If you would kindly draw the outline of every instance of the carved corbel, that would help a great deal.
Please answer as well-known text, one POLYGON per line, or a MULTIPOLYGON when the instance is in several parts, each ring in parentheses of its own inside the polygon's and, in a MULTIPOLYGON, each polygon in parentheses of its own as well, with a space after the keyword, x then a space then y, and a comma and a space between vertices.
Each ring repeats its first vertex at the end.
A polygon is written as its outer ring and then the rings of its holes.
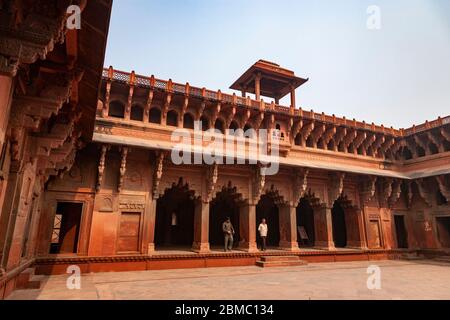
POLYGON ((252 178, 252 203, 257 204, 264 190, 265 182, 265 176, 263 168, 261 166, 257 165, 258 166, 254 166, 252 178))
POLYGON ((348 153, 350 144, 352 143, 357 136, 357 131, 354 129, 348 129, 346 134, 342 142, 343 150, 346 153, 348 153))
POLYGON ((261 124, 264 118, 264 112, 259 112, 257 116, 255 117, 254 122, 254 128, 255 130, 259 130, 261 124))
POLYGON ((391 148, 395 143, 395 138, 393 137, 388 137, 385 141, 379 148, 376 152, 377 155, 383 157, 381 158, 386 158, 386 154, 387 150, 391 148))
POLYGON ((222 106, 220 102, 218 103, 217 103, 215 107, 211 109, 210 123, 210 127, 213 128, 221 110, 222 106))
POLYGON ((369 151, 371 148, 376 139, 376 135, 374 133, 370 133, 363 142, 361 150, 362 150, 362 154, 363 156, 367 156, 369 153, 369 151))
POLYGON ((419 146, 425 151, 425 155, 430 155, 431 153, 429 149, 429 147, 427 143, 425 142, 423 138, 418 135, 414 135, 413 138, 415 143, 419 146))
POLYGON ((441 176, 435 176, 436 181, 438 185, 439 189, 441 193, 446 199, 449 203, 450 201, 450 188, 448 184, 446 182, 445 176, 443 175, 439 175, 441 176))
POLYGON ((413 193, 412 184, 412 180, 407 180, 405 184, 406 184, 406 190, 405 199, 407 204, 407 208, 410 209, 412 207, 413 193))
POLYGON ((162 110, 162 123, 165 124, 166 124, 167 116, 168 111, 171 104, 172 98, 172 93, 168 92, 165 99, 162 110))
POLYGON ((153 199, 158 199, 159 195, 159 184, 160 184, 163 172, 163 167, 164 159, 165 155, 164 152, 157 152, 153 175, 153 187, 152 191, 153 199))
POLYGON ((449 142, 450 142, 450 132, 446 131, 447 130, 445 129, 449 127, 442 127, 441 126, 440 133, 442 136, 443 137, 449 142))
POLYGON ((364 131, 358 131, 355 139, 352 144, 353 150, 352 150, 355 155, 359 154, 358 153, 358 150, 363 142, 364 142, 367 137, 367 133, 364 131))
POLYGON ((291 144, 294 144, 296 136, 297 136, 303 126, 303 121, 301 118, 300 120, 294 123, 292 127, 291 132, 290 138, 291 144))
POLYGON ((108 147, 110 146, 105 144, 101 146, 100 159, 99 158, 98 172, 98 176, 97 180, 96 191, 99 192, 103 179, 104 172, 105 166, 106 154, 110 147, 108 147))
POLYGON ((293 203, 296 207, 297 206, 301 199, 305 194, 307 190, 307 178, 309 173, 309 169, 298 169, 300 170, 295 170, 295 178, 293 188, 294 188, 293 193, 293 203))
POLYGON ((426 186, 426 182, 425 180, 421 178, 422 179, 417 179, 415 180, 418 190, 420 196, 425 202, 427 204, 430 206, 432 206, 431 194, 427 188, 426 186))
POLYGON ((314 129, 315 125, 315 123, 316 122, 312 121, 308 123, 303 125, 300 131, 301 139, 301 145, 302 147, 306 147, 306 142, 308 138, 314 129))
POLYGON ((147 98, 147 100, 144 111, 144 122, 148 122, 149 121, 151 105, 152 105, 154 94, 154 92, 153 88, 150 88, 147 98))
POLYGON ((218 165, 219 164, 215 163, 214 164, 207 167, 206 170, 206 193, 205 198, 208 202, 212 200, 217 182, 218 178, 218 165))
POLYGON ((336 173, 331 173, 329 176, 328 191, 328 204, 329 206, 333 206, 334 202, 341 196, 343 192, 345 173, 341 172, 334 172, 336 173))
POLYGON ((129 152, 128 147, 122 147, 121 150, 121 162, 119 174, 118 191, 119 192, 121 192, 122 191, 124 176, 126 172, 126 165, 128 150, 129 152))
POLYGON ((385 141, 386 139, 384 135, 378 135, 375 141, 372 146, 372 155, 373 157, 377 157, 378 155, 378 151, 381 146, 385 141))
POLYGON ((326 125, 324 124, 317 124, 314 129, 311 133, 310 138, 311 136, 312 146, 313 148, 317 148, 317 145, 318 141, 326 129, 326 125))
POLYGON ((347 134, 347 129, 344 127, 339 127, 337 130, 337 132, 333 141, 334 141, 334 146, 333 151, 337 152, 338 150, 339 152, 339 146, 347 134))
POLYGON ((380 187, 381 187, 379 194, 380 196, 380 200, 379 198, 380 203, 380 207, 385 206, 389 206, 389 200, 391 197, 393 193, 393 187, 394 179, 389 177, 386 177, 382 179, 380 187))
POLYGON ((244 128, 246 124, 247 124, 250 118, 251 114, 250 110, 245 110, 243 113, 241 120, 241 128, 244 128))
POLYGON ((391 195, 388 200, 388 206, 392 208, 401 196, 401 189, 402 181, 398 179, 394 179, 392 185, 392 190, 391 195))
POLYGON ((435 145, 438 149, 438 152, 445 152, 444 144, 442 143, 441 139, 436 136, 431 132, 433 131, 428 131, 427 130, 426 135, 429 141, 435 145))
POLYGON ((369 176, 363 180, 361 184, 360 194, 362 203, 363 206, 367 205, 371 199, 375 196, 376 190, 376 185, 377 177, 375 176, 369 176))
POLYGON ((321 148, 327 151, 329 142, 330 142, 336 133, 337 131, 336 126, 332 125, 334 126, 329 127, 323 135, 322 137, 321 144, 321 148))

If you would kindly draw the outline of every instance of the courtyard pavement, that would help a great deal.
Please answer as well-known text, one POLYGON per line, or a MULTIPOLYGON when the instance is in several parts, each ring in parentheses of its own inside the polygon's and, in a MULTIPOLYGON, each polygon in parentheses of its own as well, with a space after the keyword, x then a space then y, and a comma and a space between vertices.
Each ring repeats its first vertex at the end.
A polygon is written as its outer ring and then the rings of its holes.
POLYGON ((260 268, 255 266, 144 271, 84 274, 81 278, 81 289, 69 290, 65 284, 69 275, 45 276, 36 276, 42 281, 41 290, 17 290, 8 299, 23 299, 176 299, 200 300, 205 299, 227 300, 232 299, 281 299, 285 300, 298 299, 450 299, 450 264, 424 260, 412 261, 373 261, 334 263, 319 263, 296 267, 260 268), (377 265, 381 271, 381 289, 369 290, 367 286, 368 273, 367 268, 371 265, 377 265))

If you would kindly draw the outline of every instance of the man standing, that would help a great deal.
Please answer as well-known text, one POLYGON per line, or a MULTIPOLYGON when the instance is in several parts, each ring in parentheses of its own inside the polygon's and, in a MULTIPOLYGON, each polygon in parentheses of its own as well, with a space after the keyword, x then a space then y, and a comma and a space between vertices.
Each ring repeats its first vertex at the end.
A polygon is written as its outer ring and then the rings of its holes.
POLYGON ((224 234, 224 241, 225 245, 224 249, 225 253, 227 250, 232 251, 233 243, 233 236, 235 232, 233 226, 231 222, 230 217, 227 217, 225 222, 223 223, 222 227, 224 234))
POLYGON ((266 223, 266 220, 263 218, 258 228, 259 233, 262 240, 262 248, 261 246, 262 251, 265 251, 266 249, 266 241, 268 229, 268 227, 266 223))

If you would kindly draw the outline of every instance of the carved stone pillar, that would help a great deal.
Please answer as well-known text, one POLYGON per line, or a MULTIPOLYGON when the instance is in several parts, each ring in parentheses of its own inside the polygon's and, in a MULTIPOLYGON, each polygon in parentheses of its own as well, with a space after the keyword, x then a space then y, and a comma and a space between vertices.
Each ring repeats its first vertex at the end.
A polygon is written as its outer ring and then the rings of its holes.
POLYGON ((315 246, 325 248, 329 250, 335 250, 335 247, 333 239, 332 222, 332 212, 330 207, 324 205, 322 206, 318 206, 314 207, 314 216, 315 238, 315 246))
POLYGON ((210 252, 209 239, 209 213, 210 203, 202 200, 198 200, 195 205, 194 222, 194 240, 192 250, 199 253, 205 253, 210 252))
POLYGON ((291 251, 295 251, 299 250, 298 245, 297 238, 297 234, 296 227, 297 229, 296 214, 296 207, 286 204, 288 205, 283 205, 279 206, 279 218, 280 234, 280 238, 279 247, 283 249, 291 251))
POLYGON ((156 212, 157 206, 157 199, 151 197, 150 200, 147 216, 147 221, 146 226, 148 238, 147 253, 150 254, 155 251, 155 246, 154 242, 155 232, 156 212))
POLYGON ((240 238, 239 249, 249 252, 258 252, 256 241, 256 205, 248 202, 240 206, 239 226, 240 234, 240 238))

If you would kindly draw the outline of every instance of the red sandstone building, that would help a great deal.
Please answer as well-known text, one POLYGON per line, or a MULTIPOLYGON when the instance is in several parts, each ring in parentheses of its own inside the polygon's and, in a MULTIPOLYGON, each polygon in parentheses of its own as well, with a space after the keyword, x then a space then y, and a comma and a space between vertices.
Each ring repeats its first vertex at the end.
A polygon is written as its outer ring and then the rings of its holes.
MULTIPOLYGON (((0 173, 0 297, 6 297, 13 289, 26 287, 31 269, 42 274, 65 273, 68 265, 77 265, 85 272, 242 265, 252 265, 262 256, 257 247, 256 227, 261 218, 268 219, 270 251, 264 255, 296 255, 307 261, 332 261, 397 258, 406 253, 441 254, 450 248, 450 116, 406 129, 395 129, 301 109, 296 102, 294 90, 308 81, 273 63, 260 59, 231 85, 238 95, 140 75, 102 68, 112 1, 46 1, 46 11, 40 1, 29 1, 27 6, 15 6, 19 1, 0 2, 2 29, 0 36, 0 140, 1 144, 0 173), (195 121, 200 121, 204 130, 214 127, 223 138, 230 134, 229 129, 267 129, 269 149, 275 141, 279 147, 279 172, 275 175, 262 175, 260 163, 220 164, 175 164, 171 161, 172 133, 177 129, 193 130, 195 121), (79 30, 66 30, 64 9, 70 3, 79 3, 83 9, 83 27, 79 30), (224 254, 221 224, 228 215, 236 229, 235 250, 224 254), (290 106, 279 106, 279 100, 289 94, 290 106), (53 27, 40 29, 38 37, 33 26, 47 25, 53 27), (273 99, 271 103, 264 102, 261 95, 273 99)), ((251 155, 251 138, 238 136, 246 149, 251 155)))

